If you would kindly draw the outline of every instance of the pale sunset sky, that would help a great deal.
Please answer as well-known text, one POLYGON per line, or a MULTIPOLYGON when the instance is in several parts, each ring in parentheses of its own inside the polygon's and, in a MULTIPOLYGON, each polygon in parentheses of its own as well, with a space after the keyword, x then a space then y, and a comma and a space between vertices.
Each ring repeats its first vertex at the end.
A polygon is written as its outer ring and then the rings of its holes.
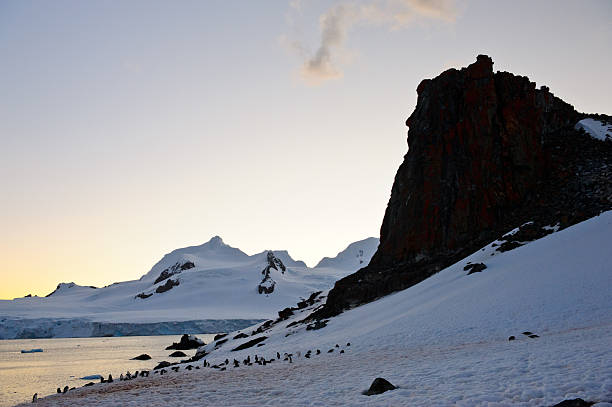
POLYGON ((141 277, 166 253, 181 247, 204 243, 214 235, 252 255, 265 249, 285 249, 312 267, 322 256, 332 256, 354 241, 378 235, 395 173, 407 150, 405 121, 416 104, 416 87, 422 79, 434 77, 447 68, 466 66, 482 53, 493 57, 495 69, 525 75, 582 111, 612 114, 612 1, 382 0, 342 1, 304 0, 133 1, 1 0, 0 11, 0 299, 49 294, 60 281, 99 286, 141 277))

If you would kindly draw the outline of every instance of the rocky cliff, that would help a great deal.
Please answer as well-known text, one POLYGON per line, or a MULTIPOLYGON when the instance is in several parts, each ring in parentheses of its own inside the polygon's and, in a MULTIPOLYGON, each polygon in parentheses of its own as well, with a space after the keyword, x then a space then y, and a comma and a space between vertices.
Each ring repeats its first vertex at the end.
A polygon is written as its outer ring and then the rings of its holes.
POLYGON ((612 207, 612 143, 596 140, 573 127, 585 116, 555 96, 544 86, 538 89, 528 78, 505 72, 493 73, 493 61, 487 56, 479 55, 476 62, 463 69, 449 69, 434 79, 423 80, 417 89, 418 97, 417 106, 407 121, 409 150, 397 172, 382 226, 380 244, 376 253, 367 267, 337 282, 330 293, 326 305, 314 316, 328 317, 348 308, 413 285, 464 257, 513 228, 531 220, 541 226, 558 224, 565 227, 612 207))

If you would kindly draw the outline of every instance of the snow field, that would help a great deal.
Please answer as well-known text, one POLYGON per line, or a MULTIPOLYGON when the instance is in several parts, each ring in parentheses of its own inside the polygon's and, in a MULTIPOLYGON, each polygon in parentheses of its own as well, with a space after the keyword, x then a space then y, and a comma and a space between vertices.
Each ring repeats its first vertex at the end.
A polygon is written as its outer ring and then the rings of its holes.
POLYGON ((266 405, 324 406, 343 405, 386 406, 541 406, 579 397, 589 401, 612 402, 612 298, 609 294, 612 283, 612 215, 611 211, 508 252, 498 253, 492 244, 415 286, 348 311, 330 320, 325 328, 307 331, 303 324, 287 327, 291 322, 302 319, 310 311, 304 311, 256 336, 227 342, 214 351, 214 343, 203 348, 211 353, 205 358, 214 365, 228 358, 230 362, 227 372, 203 369, 122 383, 97 386, 43 399, 44 406, 84 404, 96 406, 127 405, 192 405, 200 403, 243 406, 266 405), (266 366, 244 366, 234 369, 230 363, 257 354, 270 360, 277 353, 294 353, 293 363, 278 361, 266 366), (360 394, 379 375, 400 388, 371 398, 360 394), (235 346, 262 335, 268 336, 263 346, 232 352, 235 346), (485 271, 469 275, 462 269, 468 261, 486 263, 485 271), (317 349, 323 353, 304 359, 304 352, 317 349), (538 338, 526 337, 525 330, 537 334, 538 338))

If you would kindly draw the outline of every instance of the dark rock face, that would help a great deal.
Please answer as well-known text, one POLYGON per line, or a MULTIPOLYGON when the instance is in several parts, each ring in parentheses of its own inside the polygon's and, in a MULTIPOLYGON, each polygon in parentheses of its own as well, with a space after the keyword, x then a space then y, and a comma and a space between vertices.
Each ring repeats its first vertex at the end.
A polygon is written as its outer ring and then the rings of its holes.
POLYGON ((612 206, 612 143, 596 140, 573 128, 577 121, 586 116, 555 96, 545 86, 538 89, 528 78, 505 72, 493 72, 491 58, 480 54, 474 64, 460 70, 450 68, 434 79, 425 79, 417 88, 418 97, 417 106, 407 121, 409 150, 397 172, 381 229, 380 244, 368 266, 338 281, 330 293, 325 306, 313 315, 317 319, 335 315, 344 310, 416 284, 518 226, 529 221, 536 221, 543 225, 553 225, 559 222, 562 228, 596 215, 612 206))
POLYGON ((368 390, 363 393, 363 394, 368 396, 375 395, 383 393, 387 391, 396 389, 396 386, 392 385, 390 382, 383 378, 376 378, 373 382, 368 390))
POLYGON ((273 293, 275 286, 276 282, 271 278, 270 273, 271 269, 280 270, 284 275, 286 268, 282 261, 276 257, 272 251, 267 251, 267 264, 265 268, 261 272, 264 276, 262 280, 258 285, 258 294, 269 294, 273 293))

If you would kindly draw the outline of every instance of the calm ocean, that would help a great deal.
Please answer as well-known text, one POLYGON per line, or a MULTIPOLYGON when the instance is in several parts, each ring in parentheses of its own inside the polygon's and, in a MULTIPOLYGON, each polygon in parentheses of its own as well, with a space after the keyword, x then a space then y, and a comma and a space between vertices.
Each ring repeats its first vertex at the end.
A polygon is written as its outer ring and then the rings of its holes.
MULTIPOLYGON (((100 380, 80 380, 81 377, 98 374, 107 378, 109 373, 115 378, 126 371, 147 370, 151 369, 161 360, 174 361, 182 358, 169 358, 170 351, 165 350, 166 346, 179 341, 180 335, 108 337, 100 338, 68 338, 44 339, 0 340, 0 407, 12 406, 18 403, 31 401, 33 393, 38 393, 40 397, 54 393, 57 387, 79 387, 91 381, 97 382, 100 380), (149 354, 153 359, 146 361, 129 360, 143 353, 149 354), (33 349, 42 347, 43 353, 19 353, 23 349, 33 349)), ((207 343, 212 341, 214 335, 206 334, 195 335, 207 343)), ((195 355, 195 350, 183 351, 189 356, 195 355)))

